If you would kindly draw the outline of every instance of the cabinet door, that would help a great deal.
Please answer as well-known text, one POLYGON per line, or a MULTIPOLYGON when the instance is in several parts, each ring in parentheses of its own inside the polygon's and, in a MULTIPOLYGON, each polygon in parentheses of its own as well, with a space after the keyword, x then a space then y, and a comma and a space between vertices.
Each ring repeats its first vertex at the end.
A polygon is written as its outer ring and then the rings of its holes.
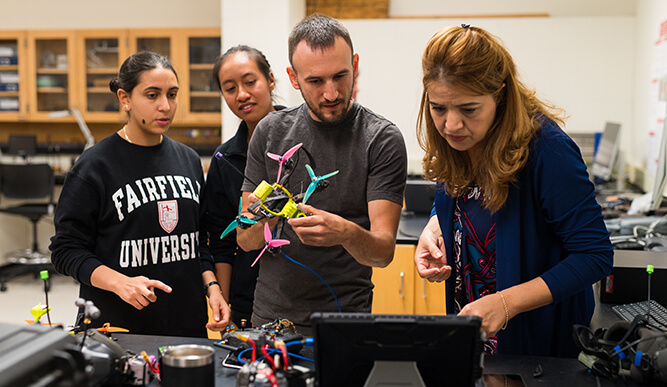
POLYGON ((186 59, 182 58, 186 50, 183 48, 185 39, 177 29, 130 29, 128 33, 129 37, 129 55, 141 51, 150 51, 158 53, 166 57, 170 61, 176 72, 179 79, 179 86, 180 88, 178 101, 179 105, 174 120, 175 125, 181 124, 186 115, 183 106, 183 98, 182 93, 184 89, 187 89, 187 83, 183 82, 182 75, 186 68, 186 59))
POLYGON ((437 283, 433 283, 419 277, 415 268, 415 314, 436 315, 446 315, 445 296, 445 282, 437 283))
POLYGON ((186 118, 188 123, 194 124, 212 122, 221 122, 221 96, 212 78, 212 71, 214 62, 221 50, 220 29, 198 29, 189 31, 187 44, 188 48, 188 68, 184 80, 190 87, 186 90, 187 98, 186 118))
POLYGON ((26 39, 26 33, 19 31, 0 31, 0 121, 13 121, 24 120, 26 117, 28 101, 27 102, 28 89, 27 62, 26 39))
POLYGON ((74 32, 65 30, 50 31, 45 30, 28 31, 28 49, 29 59, 28 63, 29 85, 29 98, 28 113, 32 119, 41 120, 49 120, 49 113, 66 110, 77 105, 76 93, 77 83, 73 75, 77 73, 77 63, 73 60, 74 42, 74 32))
POLYGON ((397 245, 395 255, 392 263, 385 268, 374 268, 373 273, 372 280, 375 285, 372 310, 373 313, 410 314, 414 314, 414 290, 415 272, 413 260, 415 249, 415 245, 397 245))
POLYGON ((117 97, 110 91, 109 82, 118 73, 120 66, 128 55, 127 30, 79 30, 77 34, 77 58, 79 62, 79 67, 86 70, 79 72, 80 95, 79 99, 81 103, 80 109, 87 122, 123 122, 125 116, 121 111, 117 97))

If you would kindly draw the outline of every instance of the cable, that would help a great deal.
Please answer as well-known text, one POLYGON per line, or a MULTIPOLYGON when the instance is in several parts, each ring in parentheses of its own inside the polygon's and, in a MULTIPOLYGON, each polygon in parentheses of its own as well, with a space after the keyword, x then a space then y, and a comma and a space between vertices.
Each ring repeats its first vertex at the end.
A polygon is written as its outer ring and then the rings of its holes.
POLYGON ((289 360, 288 353, 285 342, 280 342, 275 344, 281 352, 282 353, 283 361, 283 366, 284 370, 287 370, 289 366, 289 360))
POLYGON ((660 337, 667 337, 667 333, 663 333, 665 334, 644 338, 638 339, 624 346, 624 347, 620 348, 611 354, 610 357, 616 356, 628 349, 633 347, 637 344, 645 341, 654 340, 660 337))
POLYGON ((650 225, 647 230, 647 236, 649 235, 653 236, 654 235, 659 236, 663 236, 659 233, 654 233, 654 229, 662 222, 667 219, 667 214, 664 215, 652 223, 650 225))
POLYGON ((40 276, 44 283, 45 300, 46 304, 46 312, 49 326, 53 326, 50 317, 50 311, 48 297, 48 281, 49 275, 48 270, 43 270, 41 271, 40 272, 40 276))
POLYGON ((323 282, 329 290, 333 296, 337 306, 339 314, 340 313, 342 313, 339 303, 338 299, 335 293, 326 281, 318 274, 313 270, 305 265, 293 259, 288 256, 281 250, 280 249, 281 254, 294 263, 308 270, 323 282))
POLYGON ((141 355, 144 360, 148 365, 151 370, 154 374, 159 375, 159 371, 151 362, 146 352, 145 351, 141 351, 141 355))
POLYGON ((254 185, 257 186, 257 184, 250 179, 242 172, 236 167, 228 160, 226 159, 222 153, 218 152, 216 152, 213 156, 219 160, 223 161, 244 178, 250 182, 254 185))
POLYGON ((264 358, 269 364, 273 370, 276 370, 276 365, 272 358, 267 350, 270 347, 267 345, 265 345, 261 347, 261 350, 264 358))
POLYGON ((229 362, 230 358, 233 354, 233 352, 228 352, 221 364, 225 367, 237 369, 241 369, 243 367, 229 362))

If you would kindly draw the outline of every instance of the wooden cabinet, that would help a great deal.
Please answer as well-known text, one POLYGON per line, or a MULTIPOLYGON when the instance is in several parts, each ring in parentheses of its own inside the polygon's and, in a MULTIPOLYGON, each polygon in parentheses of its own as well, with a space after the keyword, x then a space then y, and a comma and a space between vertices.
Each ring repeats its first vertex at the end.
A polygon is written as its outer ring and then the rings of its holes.
POLYGON ((78 73, 79 94, 77 97, 78 107, 86 121, 90 123, 99 122, 122 122, 126 115, 121 111, 117 97, 110 91, 109 84, 110 80, 117 74, 121 64, 129 54, 127 42, 127 30, 78 30, 76 36, 76 47, 78 67, 83 70, 78 73))
POLYGON ((214 63, 221 50, 221 43, 219 31, 208 29, 191 30, 186 44, 189 49, 188 56, 187 70, 184 74, 184 82, 188 84, 187 97, 183 102, 187 104, 185 110, 187 114, 186 121, 195 124, 221 118, 221 97, 211 75, 214 63))
POLYGON ((21 32, 0 31, 0 120, 7 121, 16 121, 25 118, 26 114, 28 90, 26 85, 27 81, 27 56, 25 42, 25 33, 21 32))
POLYGON ((397 245, 394 259, 390 265, 381 269, 374 269, 372 279, 375 286, 372 312, 380 314, 384 313, 395 314, 445 314, 445 283, 432 283, 421 278, 416 271, 414 264, 415 245, 397 245))
POLYGON ((221 47, 220 32, 219 28, 177 28, 173 29, 121 29, 0 31, 0 122, 20 122, 52 125, 75 122, 72 116, 56 118, 51 113, 76 107, 94 132, 96 123, 108 134, 108 128, 125 121, 125 115, 108 85, 112 77, 116 75, 122 62, 132 53, 143 50, 155 51, 170 59, 179 77, 179 107, 175 118, 172 136, 183 142, 220 144, 219 131, 221 124, 221 97, 211 79, 211 72, 215 58, 220 54, 221 47), (196 138, 200 131, 192 129, 203 129, 210 134, 210 138, 196 138))
POLYGON ((220 53, 221 49, 220 30, 215 28, 195 28, 191 29, 148 29, 144 30, 134 29, 129 31, 129 44, 130 52, 145 50, 157 52, 169 58, 177 73, 181 87, 179 91, 179 106, 175 122, 179 124, 195 124, 199 125, 214 122, 221 123, 221 97, 211 80, 211 73, 215 59, 220 53))
POLYGON ((75 75, 78 71, 77 62, 74 58, 74 31, 68 30, 32 30, 27 32, 28 74, 27 84, 29 92, 27 110, 29 120, 47 120, 49 113, 66 110, 71 106, 76 106, 78 102, 76 89, 77 85, 75 75))

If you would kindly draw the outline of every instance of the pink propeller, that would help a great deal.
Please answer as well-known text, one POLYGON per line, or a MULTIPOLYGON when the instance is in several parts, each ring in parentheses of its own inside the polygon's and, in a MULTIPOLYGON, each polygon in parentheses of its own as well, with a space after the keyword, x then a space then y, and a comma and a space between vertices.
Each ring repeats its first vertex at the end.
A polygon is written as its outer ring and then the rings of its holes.
POLYGON ((264 234, 266 242, 264 247, 259 254, 255 260, 251 265, 252 268, 258 261, 262 255, 268 248, 277 247, 284 245, 290 244, 290 241, 282 239, 272 239, 272 234, 269 227, 268 223, 265 223, 265 227, 264 234))
POLYGON ((276 182, 280 182, 280 178, 281 172, 283 166, 290 158, 303 144, 299 143, 285 152, 282 156, 268 152, 267 153, 268 157, 279 162, 279 167, 278 174, 276 182))

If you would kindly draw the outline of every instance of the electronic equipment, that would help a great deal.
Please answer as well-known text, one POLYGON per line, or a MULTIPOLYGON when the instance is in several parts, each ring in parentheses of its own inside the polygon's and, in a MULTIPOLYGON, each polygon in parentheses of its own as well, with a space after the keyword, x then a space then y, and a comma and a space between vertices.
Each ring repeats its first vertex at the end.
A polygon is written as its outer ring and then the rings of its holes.
POLYGON ((37 152, 37 140, 35 135, 22 135, 10 134, 9 137, 8 148, 7 152, 8 154, 20 156, 24 158, 35 155, 37 152))
POLYGON ((436 194, 436 183, 424 180, 407 180, 405 191, 405 206, 404 211, 412 214, 430 216, 433 204, 436 194))
POLYGON ((259 387, 264 386, 268 387, 277 385, 287 387, 313 387, 315 382, 313 370, 293 363, 290 358, 304 346, 312 346, 313 339, 309 338, 304 339, 296 330, 292 322, 285 319, 279 319, 255 328, 247 328, 238 330, 232 326, 222 336, 222 340, 213 344, 231 351, 221 364, 226 367, 238 369, 237 380, 237 386, 259 387))
MULTIPOLYGON (((251 343, 246 339, 250 339, 259 344, 274 343, 277 341, 287 342, 303 340, 303 335, 297 332, 292 323, 285 319, 278 319, 260 327, 237 329, 232 326, 222 334, 222 340, 214 345, 234 351, 240 349, 242 350, 251 348, 251 343)), ((294 349, 298 351, 299 347, 294 349)))
POLYGON ((620 237, 624 236, 629 237, 643 234, 638 234, 635 230, 642 229, 647 230, 652 224, 656 224, 655 231, 667 231, 667 221, 661 222, 662 218, 661 216, 627 216, 603 220, 607 229, 613 237, 620 237))
POLYGON ((414 315, 397 315, 354 313, 314 313, 311 317, 315 350, 316 379, 320 387, 337 386, 382 386, 389 385, 412 386, 473 386, 482 377, 483 343, 480 318, 473 316, 414 315))
POLYGON ((597 183, 609 181, 616 162, 620 146, 621 130, 621 125, 617 123, 613 123, 607 122, 595 154, 591 171, 597 183))
POLYGON ((667 305, 667 262, 664 252, 633 250, 614 250, 614 264, 611 273, 601 281, 600 294, 600 302, 610 304, 627 304, 646 300, 646 287, 636 285, 646 283, 646 266, 651 263, 656 267, 653 276, 653 298, 662 305, 667 305))
POLYGON ((61 328, 44 326, 37 324, 18 326, 0 323, 0 376, 0 386, 4 387, 33 385, 50 386, 87 386, 87 377, 85 371, 86 362, 83 355, 80 351, 75 338, 61 328))
POLYGON ((631 321, 638 315, 650 315, 647 321, 659 327, 664 330, 667 330, 667 308, 660 304, 654 300, 646 301, 617 305, 612 306, 612 311, 620 318, 626 321, 631 321))
POLYGON ((663 131, 660 142, 658 157, 658 163, 656 168, 656 172, 654 180, 654 184, 651 196, 651 200, 650 209, 653 211, 657 211, 662 204, 664 191, 667 186, 667 121, 663 127, 663 131))
POLYGON ((404 197, 405 205, 402 211, 396 240, 400 243, 416 243, 422 231, 427 224, 430 218, 432 206, 436 195, 436 183, 424 180, 414 179, 408 179, 406 183, 405 193, 404 197))
POLYGON ((124 373, 128 356, 123 348, 109 337, 95 329, 89 329, 84 333, 80 333, 76 337, 80 345, 81 352, 85 357, 87 363, 88 377, 90 386, 118 386, 125 382, 127 377, 124 373))
POLYGON ((622 318, 632 318, 614 324, 607 329, 599 329, 593 332, 587 327, 580 325, 575 325, 573 329, 573 335, 575 342, 582 350, 578 358, 591 372, 599 376, 612 377, 629 374, 633 380, 642 383, 653 381, 667 382, 667 332, 664 325, 656 325, 654 316, 658 319, 663 319, 655 312, 665 312, 664 308, 652 302, 651 297, 651 278, 654 273, 654 267, 648 264, 645 271, 648 275, 648 299, 642 304, 650 306, 645 309, 641 308, 633 310, 637 305, 625 305, 621 308, 617 308, 614 312, 621 314, 622 318))

